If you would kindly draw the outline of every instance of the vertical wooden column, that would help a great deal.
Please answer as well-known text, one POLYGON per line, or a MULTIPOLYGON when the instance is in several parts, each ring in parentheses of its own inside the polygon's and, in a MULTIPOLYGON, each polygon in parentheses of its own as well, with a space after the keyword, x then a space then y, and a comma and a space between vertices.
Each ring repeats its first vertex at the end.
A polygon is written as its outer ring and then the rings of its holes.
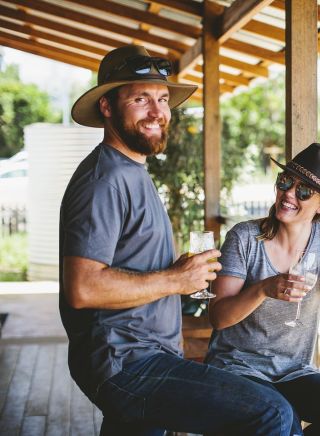
POLYGON ((204 0, 204 7, 203 36, 203 91, 204 113, 203 142, 204 140, 204 177, 205 199, 205 228, 209 230, 214 230, 216 238, 219 238, 220 230, 219 218, 220 186, 220 136, 219 85, 219 44, 213 34, 213 23, 215 16, 210 6, 210 1, 204 0))
POLYGON ((318 43, 317 20, 317 0, 286 0, 286 159, 289 160, 300 151, 317 140, 317 47, 318 43))

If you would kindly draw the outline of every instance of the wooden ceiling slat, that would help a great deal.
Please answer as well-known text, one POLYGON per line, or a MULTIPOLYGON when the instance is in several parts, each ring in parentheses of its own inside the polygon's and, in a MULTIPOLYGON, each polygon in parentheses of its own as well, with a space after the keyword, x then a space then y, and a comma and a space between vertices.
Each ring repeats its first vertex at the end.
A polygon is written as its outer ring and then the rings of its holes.
POLYGON ((116 34, 118 34, 160 46, 179 51, 177 42, 173 39, 169 39, 157 36, 144 31, 116 24, 100 18, 85 14, 58 6, 37 0, 10 0, 11 4, 28 8, 29 11, 32 10, 65 19, 70 21, 72 26, 72 22, 76 22, 94 27, 96 29, 104 29, 116 34))
POLYGON ((282 0, 274 0, 270 6, 281 10, 285 10, 285 2, 282 0))
POLYGON ((18 25, 0 18, 0 28, 7 29, 27 35, 35 39, 39 38, 47 40, 50 46, 50 41, 56 42, 56 43, 74 48, 85 51, 89 53, 94 53, 100 55, 102 58, 106 53, 107 51, 92 44, 84 44, 68 38, 64 38, 48 32, 41 31, 29 26, 18 25))
MULTIPOLYGON (((233 86, 237 86, 241 85, 248 86, 250 82, 250 80, 244 77, 234 75, 220 71, 219 75, 221 79, 224 79, 226 83, 231 85, 233 86)), ((193 70, 189 73, 182 77, 197 84, 202 84, 204 80, 200 77, 193 75, 193 70)), ((200 65, 194 70, 198 71, 202 71, 202 69, 200 65)))
POLYGON ((285 56, 284 51, 278 52, 274 52, 270 50, 250 44, 249 44, 232 39, 230 39, 224 43, 223 47, 255 57, 259 58, 275 63, 285 65, 285 56))
POLYGON ((67 63, 76 66, 89 69, 93 71, 97 71, 99 67, 99 61, 79 54, 75 54, 66 50, 59 49, 33 40, 30 40, 13 35, 9 35, 4 32, 0 31, 0 44, 5 46, 24 51, 37 55, 43 56, 51 59, 67 63))
POLYGON ((153 0, 155 3, 168 7, 168 8, 176 11, 180 11, 191 14, 195 16, 202 17, 203 13, 203 4, 197 2, 193 0, 187 0, 189 1, 183 0, 153 0))
POLYGON ((102 12, 106 12, 116 16, 121 17, 153 26, 162 29, 169 30, 169 31, 193 38, 198 38, 201 34, 201 28, 163 17, 148 11, 138 10, 138 9, 110 1, 106 2, 102 0, 84 0, 68 0, 69 3, 86 6, 102 12))
POLYGON ((185 53, 181 55, 180 59, 177 61, 176 66, 176 70, 179 74, 181 73, 183 74, 187 69, 192 67, 192 66, 197 63, 201 55, 202 57, 202 37, 200 37, 193 46, 188 49, 185 53))
POLYGON ((256 20, 252 20, 244 26, 243 29, 251 33, 257 34, 280 42, 285 43, 285 30, 256 20))
MULTIPOLYGON (((195 80, 195 77, 191 75, 186 75, 181 82, 182 83, 195 84, 198 86, 198 90, 203 90, 203 84, 200 78, 196 78, 196 82, 195 80)), ((234 91, 235 87, 228 84, 222 83, 218 85, 220 86, 219 87, 220 93, 229 92, 233 93, 232 92, 234 91)))
POLYGON ((224 13, 218 19, 220 23, 219 30, 217 33, 215 33, 217 39, 222 43, 231 37, 236 31, 240 29, 251 20, 252 17, 258 13, 265 7, 269 5, 273 0, 236 0, 230 7, 226 8, 224 13))
POLYGON ((237 69, 241 70, 252 75, 256 77, 262 76, 263 77, 268 77, 269 73, 267 68, 260 65, 254 65, 247 63, 234 59, 224 56, 219 56, 220 64, 221 64, 237 69))
MULTIPOLYGON (((21 10, 16 10, 0 5, 0 15, 20 21, 29 25, 36 25, 44 28, 53 30, 64 34, 68 34, 94 42, 95 42, 115 48, 122 46, 124 44, 119 40, 103 36, 100 32, 100 34, 75 27, 62 23, 27 13, 21 10)), ((176 42, 176 47, 171 53, 175 58, 180 53, 186 50, 188 46, 176 42)), ((156 53, 161 54, 161 52, 153 51, 156 53)))

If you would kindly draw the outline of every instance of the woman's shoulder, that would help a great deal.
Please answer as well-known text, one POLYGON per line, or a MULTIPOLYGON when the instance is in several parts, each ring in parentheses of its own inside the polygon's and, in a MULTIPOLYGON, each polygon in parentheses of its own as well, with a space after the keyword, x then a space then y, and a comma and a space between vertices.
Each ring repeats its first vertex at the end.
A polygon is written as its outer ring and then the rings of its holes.
POLYGON ((236 224, 231 228, 230 232, 236 233, 239 237, 245 236, 252 236, 256 237, 257 236, 261 233, 260 230, 260 220, 254 219, 256 220, 251 220, 240 222, 236 224))

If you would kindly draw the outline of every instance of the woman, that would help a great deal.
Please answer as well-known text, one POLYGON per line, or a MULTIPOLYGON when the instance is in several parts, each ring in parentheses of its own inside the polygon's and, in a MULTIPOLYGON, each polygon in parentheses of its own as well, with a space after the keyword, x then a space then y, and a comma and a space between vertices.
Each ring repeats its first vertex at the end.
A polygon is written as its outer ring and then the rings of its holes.
POLYGON ((209 314, 211 323, 214 327, 206 362, 234 373, 251 379, 268 389, 275 389, 285 396, 292 406, 295 413, 295 421, 292 434, 303 435, 300 423, 300 419, 312 423, 304 432, 309 435, 320 435, 320 415, 319 411, 320 391, 320 373, 312 364, 318 329, 318 309, 320 301, 319 283, 311 290, 302 276, 289 274, 289 269, 296 261, 296 250, 301 249, 310 252, 320 253, 320 144, 313 143, 286 165, 275 162, 284 171, 278 175, 276 186, 276 199, 267 218, 240 223, 233 227, 228 234, 221 250, 222 254, 220 259, 222 270, 213 285, 217 297, 211 301, 209 314), (285 325, 285 321, 294 319, 297 307, 297 302, 302 300, 301 319, 302 325, 295 328, 285 325))

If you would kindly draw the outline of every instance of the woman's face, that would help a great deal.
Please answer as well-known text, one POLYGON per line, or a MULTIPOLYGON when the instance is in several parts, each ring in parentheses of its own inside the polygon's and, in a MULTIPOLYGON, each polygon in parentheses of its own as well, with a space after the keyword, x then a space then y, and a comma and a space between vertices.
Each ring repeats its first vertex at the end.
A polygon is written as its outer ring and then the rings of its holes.
POLYGON ((280 222, 287 223, 301 222, 310 223, 316 214, 320 214, 320 194, 315 191, 311 198, 303 201, 298 198, 296 194, 297 185, 302 184, 306 185, 306 183, 299 178, 286 173, 281 174, 290 176, 294 181, 293 185, 286 191, 280 189, 276 186, 276 200, 275 204, 276 210, 276 217, 280 222))

